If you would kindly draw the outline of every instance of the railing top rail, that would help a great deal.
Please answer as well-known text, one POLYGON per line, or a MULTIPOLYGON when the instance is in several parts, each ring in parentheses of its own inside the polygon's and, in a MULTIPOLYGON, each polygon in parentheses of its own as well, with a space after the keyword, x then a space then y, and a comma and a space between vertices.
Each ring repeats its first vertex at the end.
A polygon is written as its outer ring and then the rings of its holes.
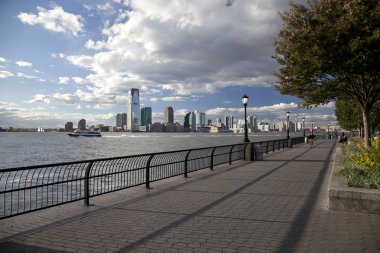
MULTIPOLYGON (((158 152, 154 152, 134 155, 122 156, 104 158, 92 159, 76 161, 56 163, 37 165, 17 167, 0 169, 0 173, 22 170, 39 169, 49 167, 55 167, 76 164, 84 164, 92 162, 108 161, 110 160, 125 159, 137 157, 141 157, 145 156, 165 154, 172 153, 187 152, 197 150, 202 150, 214 148, 229 147, 233 145, 239 145, 248 144, 243 142, 244 143, 238 143, 226 145, 213 146, 209 147, 195 148, 189 149, 177 150, 158 152)), ((253 141, 250 143, 257 143, 259 144, 268 142, 279 141, 283 141, 288 139, 286 138, 280 138, 282 139, 277 139, 262 141, 253 141)), ((299 138, 297 137, 292 137, 295 138, 299 138)))
POLYGON ((78 164, 84 164, 92 162, 108 161, 110 160, 125 159, 139 157, 154 155, 166 154, 173 153, 187 152, 197 150, 203 150, 208 149, 225 147, 229 147, 233 145, 242 145, 247 143, 237 143, 235 144, 223 145, 207 147, 197 148, 178 150, 168 151, 158 152, 154 152, 141 154, 125 156, 121 156, 104 158, 92 159, 76 161, 57 163, 46 164, 38 165, 26 166, 0 169, 0 173, 15 171, 21 170, 38 169, 49 167, 55 167, 67 165, 78 164))

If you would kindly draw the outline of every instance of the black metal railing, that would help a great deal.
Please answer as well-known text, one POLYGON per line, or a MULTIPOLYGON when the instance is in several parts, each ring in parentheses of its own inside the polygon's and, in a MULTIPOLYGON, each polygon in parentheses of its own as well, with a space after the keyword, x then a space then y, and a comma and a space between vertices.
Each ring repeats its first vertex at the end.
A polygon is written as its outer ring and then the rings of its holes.
POLYGON ((191 172, 207 168, 213 169, 217 165, 228 163, 245 158, 245 150, 248 143, 239 144, 157 153, 111 158, 52 164, 14 168, 0 170, 0 219, 80 200, 84 200, 88 206, 91 197, 144 184, 149 188, 152 182, 183 174, 185 178, 191 172))
POLYGON ((101 159, 23 167, 0 170, 0 219, 6 218, 84 199, 85 204, 89 206, 90 198, 96 196, 145 184, 146 188, 150 188, 150 183, 160 180, 180 175, 187 177, 188 173, 207 168, 212 170, 215 166, 228 163, 246 158, 246 148, 251 146, 250 155, 250 160, 254 160, 253 154, 258 144, 261 148, 261 152, 267 153, 296 145, 304 141, 304 136, 295 138, 251 143, 245 143, 204 148, 165 152, 101 159))

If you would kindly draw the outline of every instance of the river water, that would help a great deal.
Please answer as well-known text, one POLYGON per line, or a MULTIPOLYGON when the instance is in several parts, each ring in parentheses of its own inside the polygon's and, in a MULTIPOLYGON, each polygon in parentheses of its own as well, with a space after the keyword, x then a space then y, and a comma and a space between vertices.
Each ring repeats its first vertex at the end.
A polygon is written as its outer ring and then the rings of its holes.
MULTIPOLYGON (((217 134, 203 133, 102 133, 103 137, 99 138, 92 138, 80 137, 78 138, 70 137, 65 133, 60 132, 32 133, 16 133, 0 132, 0 169, 52 163, 65 162, 130 155, 167 151, 215 146, 242 143, 244 136, 240 134, 221 133, 217 134)), ((253 133, 249 135, 250 141, 259 141, 285 138, 285 133, 253 133)))

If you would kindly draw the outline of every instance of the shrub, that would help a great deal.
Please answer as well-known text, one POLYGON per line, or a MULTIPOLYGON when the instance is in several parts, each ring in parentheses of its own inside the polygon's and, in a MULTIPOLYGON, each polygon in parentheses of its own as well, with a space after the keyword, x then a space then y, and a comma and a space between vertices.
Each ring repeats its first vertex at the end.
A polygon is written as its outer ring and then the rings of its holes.
POLYGON ((375 138, 372 142, 372 147, 368 149, 363 148, 360 140, 350 140, 350 144, 345 144, 344 149, 343 162, 344 168, 342 172, 346 177, 348 182, 348 185, 352 187, 356 187, 374 189, 380 189, 380 140, 375 138))

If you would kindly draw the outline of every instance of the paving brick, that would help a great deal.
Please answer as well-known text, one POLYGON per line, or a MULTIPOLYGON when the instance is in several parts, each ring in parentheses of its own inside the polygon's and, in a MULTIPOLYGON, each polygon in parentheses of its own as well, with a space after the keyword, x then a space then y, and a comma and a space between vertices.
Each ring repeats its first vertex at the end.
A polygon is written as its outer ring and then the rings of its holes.
MULTIPOLYGON (((131 252, 335 252, 380 252, 380 216, 376 215, 330 211, 326 210, 327 187, 334 143, 330 141, 317 141, 315 147, 300 146, 266 156, 264 161, 248 162, 234 162, 233 166, 217 166, 213 171, 205 170, 188 179, 179 178, 176 186, 172 178, 168 187, 163 183, 157 184, 159 189, 137 191, 139 196, 135 198, 129 197, 118 205, 77 209, 70 203, 67 214, 64 206, 59 208, 56 215, 49 209, 36 213, 0 221, 0 238, 22 231, 21 226, 38 229, 0 245, 1 252, 131 252), (75 212, 81 214, 70 219, 75 212), (65 218, 65 222, 55 222, 65 218), (44 219, 44 211, 48 215, 44 219)), ((101 203, 108 203, 104 196, 101 203)), ((115 201, 115 197, 110 198, 115 201)))

